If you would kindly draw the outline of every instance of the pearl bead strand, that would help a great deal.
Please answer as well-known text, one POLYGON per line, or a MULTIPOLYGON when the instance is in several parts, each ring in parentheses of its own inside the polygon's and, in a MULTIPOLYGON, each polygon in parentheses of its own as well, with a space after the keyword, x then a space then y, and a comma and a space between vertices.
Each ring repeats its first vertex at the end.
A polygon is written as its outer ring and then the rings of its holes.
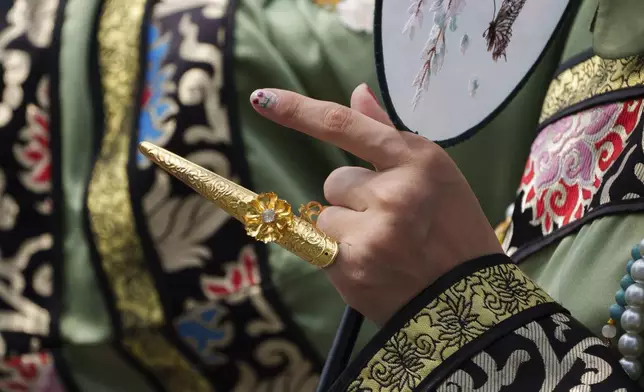
POLYGON ((609 310, 611 317, 608 322, 602 329, 602 335, 609 340, 617 337, 617 320, 619 325, 624 333, 619 338, 617 346, 619 351, 623 357, 619 361, 624 370, 634 381, 642 377, 643 367, 639 359, 644 353, 644 341, 640 334, 644 329, 644 261, 641 256, 644 252, 644 240, 637 245, 631 250, 632 259, 626 265, 627 274, 620 280, 621 289, 615 294, 616 303, 612 305, 609 310))

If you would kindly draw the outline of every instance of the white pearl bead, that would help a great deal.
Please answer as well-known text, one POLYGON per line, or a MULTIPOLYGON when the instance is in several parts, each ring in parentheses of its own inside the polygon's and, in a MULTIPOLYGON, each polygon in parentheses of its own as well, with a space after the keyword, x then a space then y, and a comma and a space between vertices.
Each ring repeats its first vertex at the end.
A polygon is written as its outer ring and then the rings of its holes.
POLYGON ((617 328, 613 325, 607 324, 602 327, 602 331, 601 331, 603 336, 608 339, 612 339, 616 337, 617 332, 617 328))
POLYGON ((635 306, 640 307, 644 306, 644 285, 640 283, 635 283, 628 287, 625 294, 624 298, 628 306, 635 306))
POLYGON ((622 327, 626 332, 638 333, 644 331, 644 317, 639 309, 630 307, 623 312, 620 322, 622 327))
POLYGON ((637 334, 629 333, 624 333, 620 338, 618 342, 618 347, 619 351, 625 358, 630 359, 635 359, 641 355, 644 351, 644 342, 641 337, 637 334))
POLYGON ((631 268, 631 276, 635 282, 640 283, 644 283, 644 260, 640 259, 637 259, 633 264, 631 268))
POLYGON ((644 253, 641 252, 644 252, 644 239, 639 243, 639 247, 640 255, 643 256, 644 256, 644 253))
POLYGON ((640 362, 636 360, 630 360, 625 358, 621 358, 619 362, 624 370, 631 379, 635 380, 639 379, 642 373, 642 366, 640 362))

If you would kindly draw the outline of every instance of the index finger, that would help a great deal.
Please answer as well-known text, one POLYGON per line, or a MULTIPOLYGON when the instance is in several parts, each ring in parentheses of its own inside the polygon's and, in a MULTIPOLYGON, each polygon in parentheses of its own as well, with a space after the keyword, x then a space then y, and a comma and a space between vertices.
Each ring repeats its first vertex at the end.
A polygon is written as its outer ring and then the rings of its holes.
POLYGON ((378 169, 388 169, 406 163, 411 157, 410 149, 397 130, 370 118, 356 111, 335 103, 315 100, 290 91, 274 89, 262 89, 254 92, 251 96, 251 102, 254 108, 263 116, 279 124, 296 130, 323 141, 330 143, 371 163, 378 169))

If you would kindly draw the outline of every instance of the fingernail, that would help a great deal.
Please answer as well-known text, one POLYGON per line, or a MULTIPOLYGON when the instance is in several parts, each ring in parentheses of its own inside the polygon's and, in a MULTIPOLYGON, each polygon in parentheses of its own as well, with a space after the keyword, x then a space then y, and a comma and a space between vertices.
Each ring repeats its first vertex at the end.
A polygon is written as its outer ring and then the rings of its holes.
POLYGON ((256 107, 264 109, 270 108, 277 104, 278 100, 277 95, 270 91, 264 90, 255 90, 251 95, 251 103, 256 107))
POLYGON ((379 102, 375 94, 371 88, 365 83, 366 88, 367 90, 374 100, 374 101, 379 102))

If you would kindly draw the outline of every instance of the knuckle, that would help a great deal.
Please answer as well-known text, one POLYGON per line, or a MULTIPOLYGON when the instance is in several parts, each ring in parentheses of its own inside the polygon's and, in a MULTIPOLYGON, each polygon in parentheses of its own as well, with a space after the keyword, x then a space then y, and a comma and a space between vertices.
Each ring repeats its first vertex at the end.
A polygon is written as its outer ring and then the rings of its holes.
POLYGON ((296 99, 290 99, 286 103, 282 105, 281 115, 287 118, 292 119, 297 119, 301 117, 301 105, 302 103, 300 99, 294 98, 296 99))
POLYGON ((426 153, 421 155, 423 158, 423 163, 426 168, 434 170, 444 170, 452 161, 448 154, 438 146, 431 145, 426 148, 426 153))
POLYGON ((334 106, 326 110, 324 114, 323 121, 323 126, 328 130, 335 133, 345 133, 351 128, 353 120, 353 116, 351 110, 345 107, 338 105, 334 105, 334 106))
POLYGON ((331 172, 324 182, 323 189, 325 198, 330 201, 337 193, 341 190, 343 182, 343 178, 348 175, 351 168, 346 166, 338 168, 331 172))
POLYGON ((402 184, 397 187, 395 192, 392 192, 392 188, 376 188, 371 190, 374 201, 378 206, 384 210, 397 210, 401 208, 405 208, 405 206, 409 205, 408 195, 403 190, 404 185, 402 184))

